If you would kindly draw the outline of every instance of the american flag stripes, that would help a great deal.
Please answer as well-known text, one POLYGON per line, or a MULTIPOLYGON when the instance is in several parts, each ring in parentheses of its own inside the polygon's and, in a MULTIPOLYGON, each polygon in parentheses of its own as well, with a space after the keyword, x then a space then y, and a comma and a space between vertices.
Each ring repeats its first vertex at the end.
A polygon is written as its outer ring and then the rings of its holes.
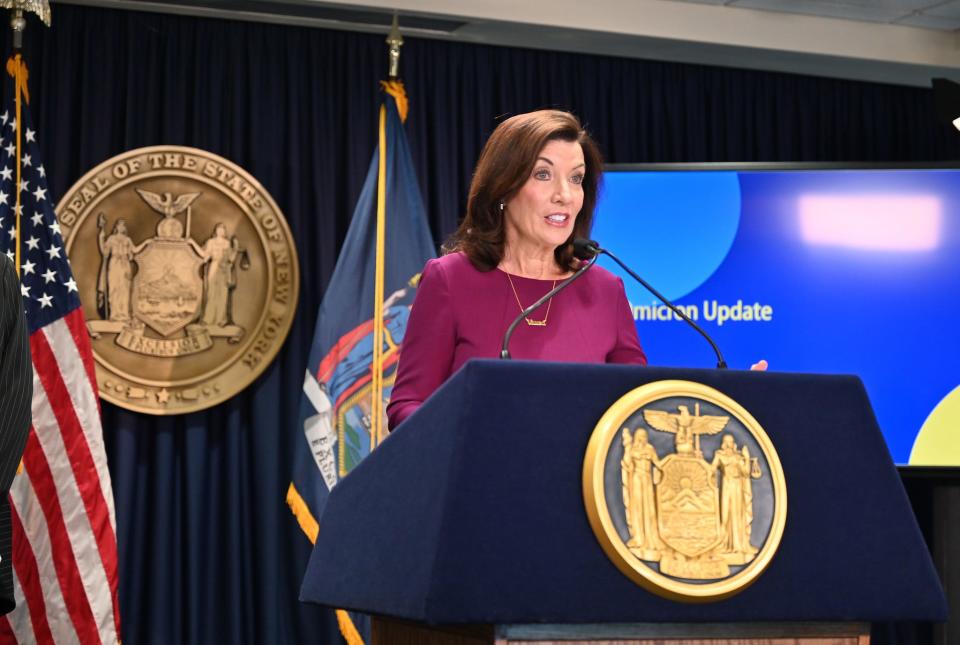
MULTIPOLYGON (((15 477, 11 492, 16 610, 0 620, 0 640, 47 643, 118 643, 120 638, 116 525, 112 492, 102 434, 92 351, 78 294, 47 186, 35 134, 24 103, 21 107, 21 249, 20 268, 21 292, 26 310, 34 370, 33 423, 22 462, 22 471, 15 477)), ((16 152, 16 112, 11 101, 0 122, 0 252, 15 258, 16 152)))

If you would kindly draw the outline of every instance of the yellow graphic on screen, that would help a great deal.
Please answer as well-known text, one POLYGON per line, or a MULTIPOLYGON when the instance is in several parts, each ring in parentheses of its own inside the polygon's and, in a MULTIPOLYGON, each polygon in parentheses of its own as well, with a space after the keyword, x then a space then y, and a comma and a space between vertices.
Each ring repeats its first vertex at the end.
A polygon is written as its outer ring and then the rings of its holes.
POLYGON ((960 464, 960 385, 943 399, 934 409, 923 424, 912 449, 909 464, 927 466, 960 464))

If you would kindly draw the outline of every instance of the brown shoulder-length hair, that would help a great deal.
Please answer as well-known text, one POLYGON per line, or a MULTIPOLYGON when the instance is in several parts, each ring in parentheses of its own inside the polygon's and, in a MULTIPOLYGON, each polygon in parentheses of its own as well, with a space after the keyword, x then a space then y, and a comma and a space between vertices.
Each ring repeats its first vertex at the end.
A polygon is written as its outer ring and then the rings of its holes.
POLYGON ((504 253, 505 233, 504 214, 499 204, 512 198, 528 180, 540 152, 550 140, 578 142, 583 150, 585 169, 582 185, 584 196, 582 208, 577 217, 569 241, 555 249, 555 260, 562 269, 578 268, 570 242, 579 237, 589 237, 602 171, 602 157, 596 144, 573 114, 556 110, 542 110, 514 116, 502 122, 494 131, 483 148, 472 179, 465 216, 458 229, 443 246, 444 253, 462 251, 478 269, 485 271, 495 268, 500 262, 504 253))

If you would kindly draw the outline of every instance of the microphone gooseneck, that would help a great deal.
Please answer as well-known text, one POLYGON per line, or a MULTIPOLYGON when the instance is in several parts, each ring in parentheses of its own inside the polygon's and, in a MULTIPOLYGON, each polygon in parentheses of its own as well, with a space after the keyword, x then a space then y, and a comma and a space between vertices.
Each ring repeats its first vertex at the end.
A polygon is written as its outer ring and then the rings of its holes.
POLYGON ((678 307, 666 298, 647 282, 632 270, 618 258, 607 250, 602 248, 594 241, 587 241, 588 245, 591 245, 597 254, 605 254, 613 260, 633 278, 668 307, 683 320, 697 331, 711 346, 716 356, 718 369, 726 369, 727 365, 718 346, 709 335, 686 314, 678 307))
MULTIPOLYGON (((589 262, 576 271, 572 276, 566 279, 548 292, 542 297, 521 312, 519 316, 515 318, 508 328, 503 338, 502 346, 500 354, 501 359, 511 359, 509 351, 509 346, 510 340, 515 329, 520 322, 584 274, 588 269, 594 265, 599 257, 599 254, 593 254, 589 262)), ((577 254, 577 243, 583 241, 578 239, 574 243, 574 255, 580 259, 586 259, 577 254)))

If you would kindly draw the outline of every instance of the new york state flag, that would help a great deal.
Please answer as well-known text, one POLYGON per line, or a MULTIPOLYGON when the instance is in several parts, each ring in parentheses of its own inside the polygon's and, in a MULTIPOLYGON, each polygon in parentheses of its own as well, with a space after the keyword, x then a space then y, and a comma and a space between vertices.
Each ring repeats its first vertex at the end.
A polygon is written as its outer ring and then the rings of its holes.
MULTIPOLYGON (((287 493, 287 502, 307 537, 314 543, 319 529, 318 523, 329 493, 339 480, 368 455, 379 440, 371 416, 374 393, 374 339, 376 290, 378 187, 385 188, 385 234, 380 261, 383 267, 381 364, 383 377, 381 411, 387 407, 415 289, 424 263, 434 255, 434 248, 402 123, 401 111, 405 111, 406 99, 400 82, 384 83, 383 108, 380 137, 386 152, 381 176, 380 146, 375 151, 340 254, 320 307, 303 386, 297 431, 303 438, 297 443, 292 480, 287 493)), ((352 642, 345 625, 346 614, 337 612, 342 632, 352 642)))

